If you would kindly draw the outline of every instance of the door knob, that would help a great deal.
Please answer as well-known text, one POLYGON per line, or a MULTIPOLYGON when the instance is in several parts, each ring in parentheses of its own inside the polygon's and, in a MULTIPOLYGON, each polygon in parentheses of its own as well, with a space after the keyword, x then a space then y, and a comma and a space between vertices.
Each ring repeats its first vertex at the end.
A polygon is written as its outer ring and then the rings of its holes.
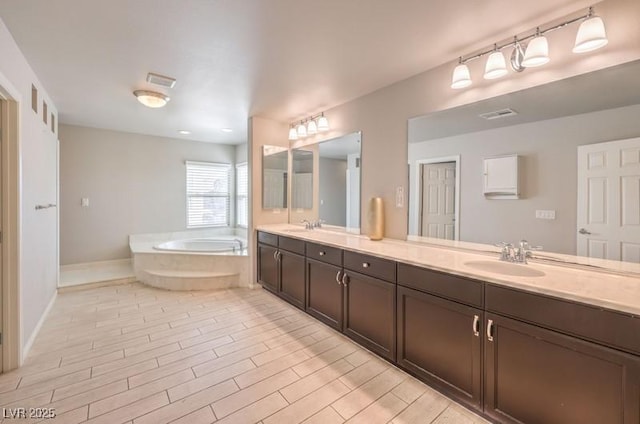
POLYGON ((589 235, 593 234, 584 228, 581 228, 578 232, 579 232, 579 234, 585 235, 589 235))

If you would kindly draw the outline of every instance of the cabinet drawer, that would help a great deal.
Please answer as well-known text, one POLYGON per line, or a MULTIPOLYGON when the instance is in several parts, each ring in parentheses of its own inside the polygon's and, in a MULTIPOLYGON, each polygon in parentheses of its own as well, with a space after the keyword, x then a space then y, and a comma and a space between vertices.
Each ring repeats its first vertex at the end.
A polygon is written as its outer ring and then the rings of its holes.
POLYGON ((266 244, 277 247, 278 243, 278 236, 273 234, 267 233, 260 231, 258 231, 258 242, 261 243, 266 244))
POLYGON ((342 250, 337 248, 330 247, 314 243, 306 242, 306 255, 308 258, 317 260, 338 266, 342 267, 342 250))
POLYGON ((601 309, 597 307, 501 287, 487 284, 485 290, 485 297, 487 310, 594 341, 619 349, 640 355, 640 318, 629 314, 601 309))
POLYGON ((350 270, 358 272, 363 274, 395 283, 396 279, 396 263, 393 261, 362 254, 348 251, 344 251, 344 268, 350 270))
POLYGON ((303 240, 290 238, 289 237, 279 236, 278 239, 278 245, 281 249, 296 253, 303 255, 305 254, 305 243, 303 240))
POLYGON ((401 263, 398 263, 398 284, 404 286, 470 305, 481 307, 483 306, 483 283, 477 281, 401 263))

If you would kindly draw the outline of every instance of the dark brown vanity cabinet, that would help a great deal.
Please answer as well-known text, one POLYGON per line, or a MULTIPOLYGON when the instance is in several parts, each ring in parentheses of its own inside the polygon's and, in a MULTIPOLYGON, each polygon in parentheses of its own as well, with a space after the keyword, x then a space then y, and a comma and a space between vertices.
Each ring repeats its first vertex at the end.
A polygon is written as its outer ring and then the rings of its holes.
POLYGON ((304 241, 273 235, 268 233, 258 232, 258 281, 267 289, 275 293, 297 307, 304 309, 305 299, 305 272, 304 241))
POLYGON ((482 305, 482 283, 398 263, 397 322, 398 332, 397 361, 399 365, 459 401, 477 409, 482 409, 482 356, 483 330, 483 311, 479 308, 460 303, 461 300, 482 305))
POLYGON ((396 331, 395 320, 396 286, 395 282, 396 262, 348 251, 344 251, 344 274, 341 280, 345 291, 344 321, 343 330, 345 334, 363 346, 385 358, 394 361, 396 353, 396 331))
POLYGON ((344 291, 341 280, 342 276, 343 250, 314 243, 306 242, 307 297, 306 312, 338 331, 342 331, 344 307, 344 291))
POLYGON ((640 420, 640 358, 608 347, 614 340, 616 345, 631 351, 637 347, 640 325, 638 318, 581 304, 486 284, 487 309, 485 347, 484 412, 500 423, 527 423, 638 424, 640 420))

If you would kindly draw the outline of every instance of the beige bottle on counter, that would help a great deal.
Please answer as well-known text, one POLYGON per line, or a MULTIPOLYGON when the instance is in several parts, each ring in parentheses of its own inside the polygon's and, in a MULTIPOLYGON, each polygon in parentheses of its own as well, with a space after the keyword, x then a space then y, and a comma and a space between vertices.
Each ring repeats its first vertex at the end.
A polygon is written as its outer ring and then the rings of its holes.
POLYGON ((384 206, 383 199, 379 197, 375 197, 370 199, 367 212, 368 230, 368 235, 371 240, 381 240, 384 236, 384 206))

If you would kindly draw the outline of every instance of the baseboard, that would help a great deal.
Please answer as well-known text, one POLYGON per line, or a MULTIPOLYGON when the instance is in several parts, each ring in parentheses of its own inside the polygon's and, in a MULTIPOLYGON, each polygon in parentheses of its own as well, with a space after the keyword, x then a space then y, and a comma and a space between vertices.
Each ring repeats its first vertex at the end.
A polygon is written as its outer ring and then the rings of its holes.
POLYGON ((52 297, 50 301, 33 331, 31 335, 22 349, 22 357, 20 363, 21 367, 28 355, 39 332, 56 300, 57 296, 57 290, 52 297))
POLYGON ((111 260, 89 262, 69 264, 63 265, 60 266, 60 272, 82 270, 97 268, 101 268, 120 265, 128 264, 132 263, 132 258, 124 258, 111 260))
POLYGON ((117 285, 123 285, 133 283, 139 280, 134 276, 120 279, 116 279, 97 282, 89 283, 78 284, 68 285, 64 285, 58 286, 58 293, 64 293, 77 291, 98 288, 117 285))

